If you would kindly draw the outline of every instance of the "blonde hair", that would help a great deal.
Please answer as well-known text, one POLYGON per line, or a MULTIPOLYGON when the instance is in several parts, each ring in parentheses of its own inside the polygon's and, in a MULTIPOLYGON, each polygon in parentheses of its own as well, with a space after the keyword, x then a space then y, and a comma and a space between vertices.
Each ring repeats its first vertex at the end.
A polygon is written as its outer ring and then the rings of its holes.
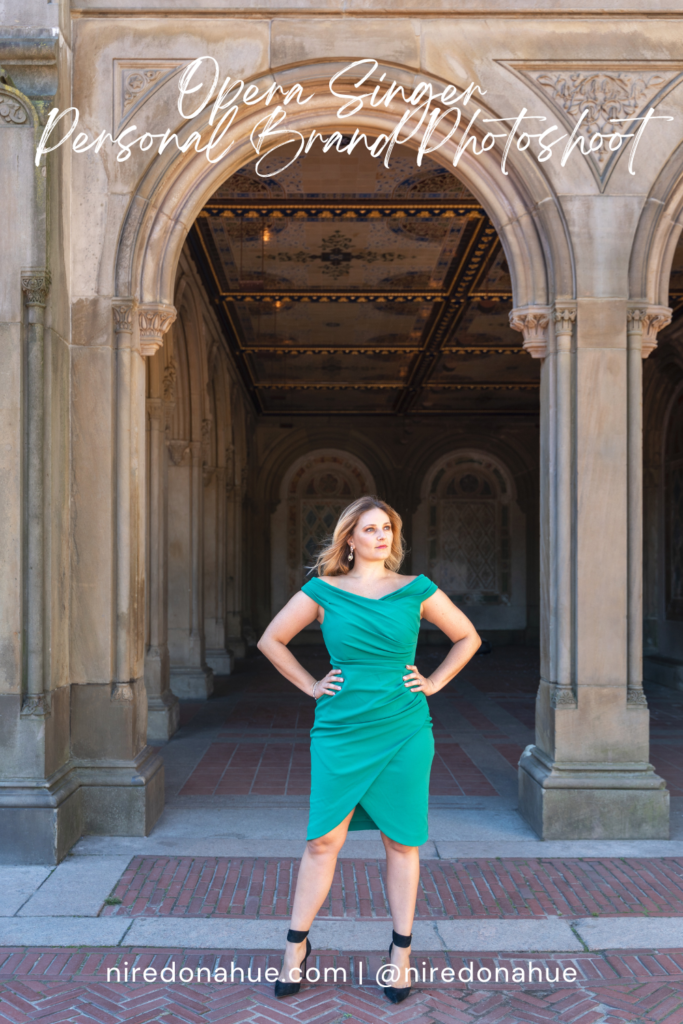
POLYGON ((319 553, 311 570, 316 570, 319 576, 334 576, 348 573, 352 565, 348 557, 351 550, 349 540, 362 514, 373 509, 378 509, 384 512, 390 520, 393 533, 391 551, 385 561, 386 567, 393 571, 398 570, 405 556, 405 545, 402 533, 402 520, 399 514, 389 505, 375 496, 362 496, 344 509, 339 518, 330 541, 319 553))

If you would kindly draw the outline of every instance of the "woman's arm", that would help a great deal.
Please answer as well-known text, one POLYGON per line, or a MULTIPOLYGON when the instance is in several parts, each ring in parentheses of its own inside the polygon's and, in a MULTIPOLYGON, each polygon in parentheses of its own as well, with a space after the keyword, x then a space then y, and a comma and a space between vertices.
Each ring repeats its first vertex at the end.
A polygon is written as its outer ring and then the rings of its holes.
POLYGON ((316 700, 324 694, 332 694, 341 688, 335 683, 344 681, 338 678, 341 670, 332 670, 319 682, 303 667, 286 646, 301 630, 318 618, 319 605, 301 591, 295 595, 289 601, 273 619, 258 642, 257 647, 284 677, 316 700))
POLYGON ((404 676, 405 684, 413 692, 423 692, 427 695, 432 695, 441 689, 465 667, 481 645, 481 640, 469 619, 464 615, 442 591, 438 590, 422 604, 422 617, 435 625, 453 641, 453 645, 446 658, 429 677, 424 677, 414 665, 406 666, 410 671, 408 675, 404 676))

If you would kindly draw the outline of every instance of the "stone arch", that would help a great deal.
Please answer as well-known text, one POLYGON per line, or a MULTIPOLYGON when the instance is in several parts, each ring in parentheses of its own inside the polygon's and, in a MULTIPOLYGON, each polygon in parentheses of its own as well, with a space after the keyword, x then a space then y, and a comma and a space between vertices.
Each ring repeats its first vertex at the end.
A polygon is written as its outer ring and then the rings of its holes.
MULTIPOLYGON (((135 299, 142 305, 172 305, 176 266, 183 243, 202 206, 221 182, 254 157, 254 152, 248 140, 264 111, 248 108, 234 122, 232 135, 240 137, 224 160, 212 165, 202 153, 167 150, 152 161, 129 205, 118 243, 115 271, 115 295, 135 299)), ((499 157, 493 151, 474 158, 467 148, 459 164, 457 175, 484 205, 501 239, 511 273, 515 306, 547 305, 556 299, 565 300, 575 298, 574 258, 567 227, 558 201, 540 165, 527 153, 510 153, 507 175, 501 175, 499 157)), ((306 93, 329 80, 331 74, 339 70, 339 62, 323 61, 276 70, 253 81, 263 89, 274 79, 286 89, 301 81, 306 93)), ((305 107, 288 111, 288 128, 326 132, 340 126, 333 120, 337 104, 329 93, 320 91, 305 107)), ((397 121, 391 110, 364 110, 354 123, 371 135, 390 132, 397 121)), ((210 106, 177 131, 181 144, 195 131, 203 137, 209 130, 210 106)), ((438 129, 432 137, 433 144, 444 141, 443 147, 431 157, 449 169, 459 140, 459 133, 447 142, 438 129)), ((415 72, 381 62, 375 74, 387 73, 407 87, 414 85, 415 72)), ((419 76, 441 88, 447 84, 426 72, 419 76)))
POLYGON ((364 462, 350 452, 337 448, 320 448, 311 451, 295 460, 283 476, 280 489, 280 501, 271 521, 271 581, 273 614, 300 588, 306 577, 305 564, 311 564, 319 544, 327 534, 331 534, 337 517, 344 507, 363 494, 374 494, 376 490, 373 476, 364 462))
POLYGON ((633 243, 629 269, 629 296, 632 301, 644 301, 650 304, 666 308, 669 304, 669 282, 674 254, 683 226, 683 142, 673 153, 653 184, 640 216, 633 243))
POLYGON ((526 555, 526 516, 519 504, 515 477, 504 461, 487 451, 470 447, 453 449, 432 463, 423 479, 420 504, 414 516, 413 535, 414 539, 413 570, 429 576, 465 610, 478 629, 502 631, 524 630, 527 624, 526 555))

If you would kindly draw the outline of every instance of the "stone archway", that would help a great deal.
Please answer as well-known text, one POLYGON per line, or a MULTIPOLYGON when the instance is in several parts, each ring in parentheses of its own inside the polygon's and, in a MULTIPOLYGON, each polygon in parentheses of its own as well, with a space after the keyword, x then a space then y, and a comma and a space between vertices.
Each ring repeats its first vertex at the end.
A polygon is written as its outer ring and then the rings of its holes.
POLYGON ((351 502, 365 494, 375 494, 376 488, 371 473, 362 461, 353 455, 340 449, 328 448, 315 450, 296 460, 288 469, 282 480, 279 505, 272 516, 271 571, 272 610, 273 614, 300 588, 307 575, 307 566, 311 565, 321 541, 331 534, 339 514, 351 502))
MULTIPOLYGON (((600 309, 592 295, 577 296, 573 251, 560 205, 539 164, 518 153, 503 176, 495 154, 461 159, 457 174, 486 209, 501 240, 510 270, 515 306, 509 324, 523 335, 525 351, 543 361, 541 377, 541 574, 542 664, 537 746, 527 750, 520 764, 521 809, 544 838, 660 836, 666 827, 667 795, 647 760, 647 711, 637 670, 641 642, 635 624, 637 577, 633 556, 636 525, 633 496, 639 492, 636 481, 629 489, 628 540, 607 552, 602 539, 614 516, 606 492, 615 473, 631 477, 640 449, 640 433, 630 412, 637 398, 631 370, 627 380, 618 341, 626 332, 622 305, 609 298, 600 309), (606 308, 613 337, 603 344, 595 333, 606 308), (621 445, 625 424, 614 413, 628 401, 628 445, 621 445), (597 421, 606 443, 597 447, 589 425, 597 421), (610 709, 608 734, 598 726, 607 701, 610 709), (602 594, 598 581, 610 580, 610 598, 602 594), (610 637, 609 655, 603 641, 610 637)), ((116 280, 119 309, 139 305, 132 345, 138 322, 160 345, 165 323, 176 315, 172 304, 175 269, 184 240, 201 207, 223 178, 244 165, 251 154, 246 141, 236 144, 221 167, 211 166, 197 153, 168 154, 153 160, 128 208, 117 253, 116 280)), ((329 131, 335 113, 329 97, 322 94, 291 115, 290 127, 329 131)), ((322 62, 273 73, 283 86, 324 81, 339 65, 322 62)), ((357 125, 371 135, 394 128, 393 111, 372 109, 361 114, 357 125)), ((209 132, 207 110, 179 131, 180 139, 209 132)), ((447 167, 459 137, 433 136, 444 145, 433 158, 447 167)), ((250 110, 234 126, 246 139, 261 113, 250 110)), ((630 337, 639 336, 638 359, 644 318, 630 317, 630 337)), ((385 65, 376 72, 390 71, 399 80, 408 73, 385 65)), ((126 388, 126 363, 121 360, 121 385, 126 388)), ((128 506, 123 496, 119 510, 125 519, 128 506)))
MULTIPOLYGON (((233 135, 241 137, 224 160, 214 166, 192 149, 185 154, 169 149, 152 161, 129 205, 118 244, 115 273, 116 294, 147 306, 172 305, 175 269, 183 242, 203 204, 221 182, 254 156, 248 138, 262 116, 262 110, 249 109, 235 119, 233 135)), ((485 207, 503 243, 512 277, 516 307, 546 305, 554 299, 571 300, 575 293, 574 263, 568 232, 557 200, 540 165, 526 153, 511 154, 507 176, 501 175, 498 157, 490 152, 475 158, 466 150, 458 166, 458 176, 485 207)), ((286 89, 299 82, 308 90, 325 83, 339 67, 338 62, 325 61, 273 71, 254 80, 256 87, 275 80, 286 89)), ((336 106, 330 95, 318 94, 303 110, 288 111, 288 125, 294 130, 332 131, 340 126, 334 121, 336 106)), ((391 131, 396 123, 397 108, 364 110, 357 122, 359 128, 373 135, 391 131)), ((450 167, 460 138, 458 133, 446 141, 446 131, 438 128, 433 135, 433 145, 444 144, 432 157, 446 168, 450 167)), ((181 143, 195 131, 202 137, 210 135, 209 106, 177 132, 181 143)), ((376 77, 390 73, 398 81, 412 88, 414 73, 384 62, 377 68, 376 77)), ((421 77, 442 88, 447 84, 426 72, 421 77)))
POLYGON ((444 455, 429 467, 422 484, 420 504, 414 516, 413 570, 423 572, 440 585, 487 636, 492 630, 503 637, 508 631, 524 631, 527 625, 526 560, 526 517, 518 503, 514 479, 507 465, 495 455, 478 449, 461 448, 444 455))

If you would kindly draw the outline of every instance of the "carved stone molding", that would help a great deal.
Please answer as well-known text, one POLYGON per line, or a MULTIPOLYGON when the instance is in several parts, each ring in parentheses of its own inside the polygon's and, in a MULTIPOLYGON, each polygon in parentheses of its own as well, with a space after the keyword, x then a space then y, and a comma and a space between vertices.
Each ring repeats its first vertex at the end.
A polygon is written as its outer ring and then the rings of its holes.
POLYGON ((132 685, 128 682, 112 683, 111 701, 124 703, 133 702, 134 696, 132 685))
POLYGON ((143 105, 167 82, 186 65, 188 61, 175 59, 165 60, 147 59, 114 59, 114 124, 116 135, 137 115, 143 105))
POLYGON ((556 684, 553 688, 551 695, 551 706, 556 709, 576 709, 578 706, 576 696, 572 687, 567 685, 556 684))
POLYGON ((151 420, 156 420, 161 421, 164 416, 164 404, 162 399, 158 398, 148 398, 146 401, 146 410, 151 420))
POLYGON ((553 310, 553 318, 555 335, 567 335, 571 336, 576 320, 576 306, 573 304, 556 304, 553 310))
POLYGON ((175 401, 175 394, 177 375, 177 369, 175 360, 172 356, 164 371, 162 383, 164 401, 171 402, 175 401))
POLYGON ((657 334, 671 322, 672 316, 672 309, 668 307, 643 304, 631 307, 627 311, 627 335, 632 336, 640 336, 641 354, 643 359, 647 358, 657 346, 657 334))
POLYGON ((186 440, 176 439, 170 439, 167 443, 170 458, 173 465, 178 466, 181 464, 185 456, 190 449, 190 442, 186 440))
POLYGON ((41 694, 26 694, 23 699, 20 713, 21 717, 47 717, 51 710, 50 693, 43 693, 41 694))
POLYGON ((633 708, 643 708, 647 709, 648 705, 646 696, 645 694, 641 684, 641 686, 629 686, 627 692, 627 706, 633 708))
POLYGON ((7 125, 12 125, 23 126, 32 124, 32 119, 27 112, 26 108, 20 100, 9 92, 6 88, 0 88, 0 122, 7 125))
POLYGON ((523 348, 534 358, 545 358, 548 350, 548 331, 550 320, 550 308, 545 306, 528 306, 515 309, 509 312, 509 322, 512 329, 521 332, 523 336, 523 348))
POLYGON ((140 349, 143 356, 153 356, 163 343, 163 336, 177 317, 177 312, 174 306, 152 305, 139 306, 138 311, 140 334, 140 349))
POLYGON ((27 307, 45 307, 51 279, 48 271, 31 270, 22 272, 21 279, 21 283, 24 294, 24 302, 27 307))
POLYGON ((133 301, 115 301, 112 307, 115 334, 133 334, 133 313, 135 307, 133 301))
POLYGON ((553 107, 570 134, 580 125, 576 136, 584 140, 584 147, 597 146, 598 136, 604 138, 600 146, 584 155, 602 192, 620 156, 634 140, 610 143, 610 137, 637 131, 639 124, 635 119, 644 115, 650 107, 655 108, 683 78, 683 69, 680 61, 627 62, 623 61, 547 61, 522 61, 501 61, 519 76, 553 107))
POLYGON ((554 341, 554 347, 556 352, 569 352, 571 348, 572 337, 576 318, 576 306, 574 303, 566 304, 557 303, 553 309, 554 341))

